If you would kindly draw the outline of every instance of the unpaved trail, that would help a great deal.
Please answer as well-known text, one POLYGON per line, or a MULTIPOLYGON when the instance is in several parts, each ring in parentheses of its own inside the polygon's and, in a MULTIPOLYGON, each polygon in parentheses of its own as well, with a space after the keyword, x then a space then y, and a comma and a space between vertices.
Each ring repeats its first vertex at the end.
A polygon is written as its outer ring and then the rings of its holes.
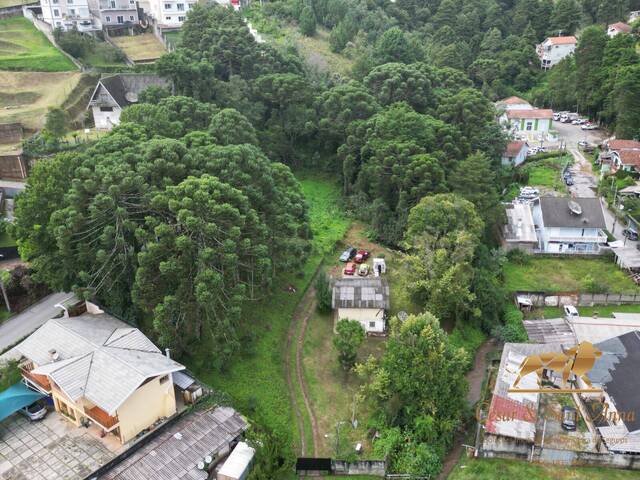
MULTIPOLYGON (((488 354, 499 347, 495 339, 491 338, 483 343, 477 350, 472 370, 467 373, 466 377, 469 384, 469 390, 467 396, 468 403, 472 406, 481 399, 482 385, 488 365, 488 354)), ((457 463, 463 450, 463 445, 465 436, 465 432, 460 432, 456 435, 453 448, 444 459, 442 471, 436 479, 443 480, 447 478, 457 463)))
POLYGON ((315 292, 314 286, 317 272, 308 289, 300 301, 293 314, 287 337, 285 364, 285 369, 291 404, 294 409, 300 437, 300 452, 302 456, 309 455, 318 456, 317 450, 322 441, 319 430, 315 413, 312 407, 307 385, 304 377, 303 364, 303 351, 305 335, 308 322, 316 307, 315 292), (313 440, 313 445, 307 445, 305 434, 305 418, 297 399, 297 391, 298 387, 302 395, 305 409, 310 420, 313 440), (291 367, 291 357, 295 352, 295 373, 291 367))

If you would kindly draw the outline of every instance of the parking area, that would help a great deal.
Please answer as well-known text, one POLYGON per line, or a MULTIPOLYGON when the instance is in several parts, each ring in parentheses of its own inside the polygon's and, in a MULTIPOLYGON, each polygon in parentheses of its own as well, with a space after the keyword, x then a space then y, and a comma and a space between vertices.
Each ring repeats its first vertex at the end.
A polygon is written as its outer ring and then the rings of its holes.
POLYGON ((595 449, 587 426, 572 398, 570 394, 553 394, 551 395, 541 395, 536 430, 536 445, 542 444, 546 447, 565 450, 584 451, 591 451, 595 449), (562 423, 562 419, 563 407, 575 409, 577 421, 574 431, 569 431, 563 428, 562 423))
POLYGON ((0 423, 0 480, 69 480, 82 479, 118 455, 124 449, 115 437, 109 435, 101 439, 99 431, 96 427, 78 428, 63 418, 57 412, 50 412, 43 420, 32 422, 22 415, 15 414, 0 423))

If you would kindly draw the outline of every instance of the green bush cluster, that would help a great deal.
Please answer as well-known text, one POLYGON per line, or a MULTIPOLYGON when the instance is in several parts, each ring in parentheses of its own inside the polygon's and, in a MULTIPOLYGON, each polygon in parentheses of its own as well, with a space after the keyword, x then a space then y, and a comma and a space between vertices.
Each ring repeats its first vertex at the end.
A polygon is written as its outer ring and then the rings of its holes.
POLYGON ((510 304, 505 307, 504 324, 494 328, 493 335, 497 338, 504 342, 508 342, 519 343, 528 341, 528 336, 523 324, 524 314, 514 305, 510 304))

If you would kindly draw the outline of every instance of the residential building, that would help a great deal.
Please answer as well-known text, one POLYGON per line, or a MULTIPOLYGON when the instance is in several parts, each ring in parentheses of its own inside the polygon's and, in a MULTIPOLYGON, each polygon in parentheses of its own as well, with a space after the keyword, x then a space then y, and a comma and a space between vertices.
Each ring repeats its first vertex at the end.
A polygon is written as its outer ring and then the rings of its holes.
POLYGON ((519 165, 525 161, 527 156, 528 148, 529 148, 527 142, 523 141, 513 141, 508 143, 504 153, 502 157, 502 166, 510 166, 514 167, 519 165))
POLYGON ((115 74, 100 79, 91 97, 88 107, 92 109, 96 130, 110 130, 119 123, 122 109, 138 101, 138 96, 142 91, 151 86, 170 88, 170 82, 156 75, 146 74, 115 74))
POLYGON ((552 139, 551 129, 553 118, 553 111, 549 109, 542 109, 532 108, 530 109, 512 109, 504 111, 499 120, 502 125, 506 128, 513 137, 532 142, 546 141, 552 139))
POLYGON ((538 249, 538 239, 530 205, 527 203, 520 203, 514 202, 507 205, 505 210, 507 222, 503 227, 502 232, 502 245, 505 250, 519 249, 532 253, 538 249))
POLYGON ((536 50, 541 63, 541 67, 546 70, 551 68, 568 56, 574 53, 577 44, 577 40, 575 36, 565 36, 563 37, 549 37, 537 46, 536 50))
POLYGON ((610 169, 614 173, 620 169, 627 171, 640 171, 640 142, 634 140, 616 139, 604 141, 605 150, 600 156, 600 162, 604 165, 608 165, 610 169))
POLYGON ((100 427, 103 433, 113 435, 123 444, 135 439, 138 434, 162 420, 174 415, 177 410, 172 374, 186 368, 165 355, 139 330, 105 313, 94 305, 87 303, 85 312, 75 316, 51 319, 15 347, 13 351, 20 361, 24 381, 30 386, 51 397, 55 409, 65 419, 78 426, 92 423, 100 427))
POLYGON ((530 105, 530 103, 523 99, 516 96, 512 96, 501 100, 495 103, 496 108, 498 111, 515 110, 522 110, 533 109, 534 107, 530 105))
POLYGON ((43 21, 50 25, 53 29, 58 28, 64 31, 76 29, 82 32, 92 31, 100 29, 99 22, 92 12, 89 5, 89 0, 40 0, 40 3, 42 11, 43 21))
POLYGON ((140 448, 100 475, 100 480, 131 480, 150 479, 157 480, 206 480, 215 478, 215 473, 210 471, 238 445, 249 425, 243 417, 230 407, 215 407, 207 410, 198 410, 184 415, 174 423, 166 426, 158 435, 150 439, 140 448), (198 467, 200 462, 204 468, 198 467))
POLYGON ((156 29, 162 31, 175 29, 179 29, 186 19, 187 12, 197 3, 197 0, 145 0, 139 4, 146 15, 156 27, 156 29))
POLYGON ((541 197, 533 205, 532 212, 538 238, 538 249, 543 253, 582 254, 601 254, 601 248, 607 241, 605 218, 599 198, 574 198, 552 197, 541 197))
POLYGON ((629 15, 628 23, 630 24, 634 22, 639 19, 640 19, 640 11, 631 11, 629 15))
POLYGON ((626 23, 620 22, 608 25, 607 31, 607 35, 612 38, 621 33, 631 33, 632 27, 626 23))
POLYGON ((386 313, 389 308, 389 287, 385 278, 372 278, 346 277, 333 281, 332 308, 336 310, 337 320, 347 319, 359 321, 366 333, 381 334, 386 331, 386 313))
POLYGON ((89 0, 89 4, 91 9, 99 19, 103 29, 109 29, 110 27, 127 26, 133 26, 139 22, 138 11, 136 0, 89 0))

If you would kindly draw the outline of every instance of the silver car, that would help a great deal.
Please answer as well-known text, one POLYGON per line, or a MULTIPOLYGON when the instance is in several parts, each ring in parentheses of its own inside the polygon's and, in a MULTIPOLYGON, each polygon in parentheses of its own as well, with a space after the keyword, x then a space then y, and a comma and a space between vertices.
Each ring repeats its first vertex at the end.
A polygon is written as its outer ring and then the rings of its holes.
POLYGON ((46 404, 43 400, 38 400, 30 405, 22 408, 20 411, 20 413, 27 417, 31 421, 35 421, 40 420, 45 417, 48 411, 46 404))

